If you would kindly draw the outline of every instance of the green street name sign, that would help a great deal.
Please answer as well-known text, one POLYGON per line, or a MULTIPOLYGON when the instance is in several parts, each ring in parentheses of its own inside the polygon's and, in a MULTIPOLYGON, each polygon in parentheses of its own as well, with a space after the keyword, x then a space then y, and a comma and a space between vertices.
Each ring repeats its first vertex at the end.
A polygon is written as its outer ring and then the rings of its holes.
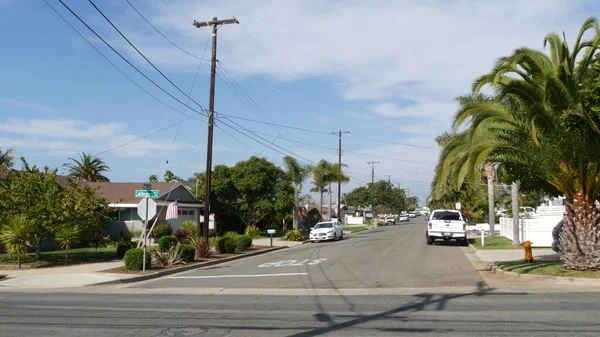
POLYGON ((159 197, 160 193, 159 190, 135 190, 135 197, 149 197, 154 198, 159 197))

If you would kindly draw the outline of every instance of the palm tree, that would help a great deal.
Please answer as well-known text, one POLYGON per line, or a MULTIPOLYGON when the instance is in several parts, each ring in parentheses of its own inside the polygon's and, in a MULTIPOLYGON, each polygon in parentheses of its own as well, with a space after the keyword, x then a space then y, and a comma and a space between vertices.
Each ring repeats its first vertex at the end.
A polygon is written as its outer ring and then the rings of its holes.
POLYGON ((26 257, 29 249, 28 243, 32 241, 32 237, 34 228, 33 222, 23 215, 14 215, 9 217, 6 222, 2 227, 0 231, 0 240, 5 248, 6 252, 10 255, 18 257, 17 258, 18 269, 21 269, 21 264, 22 258, 26 257))
POLYGON ((314 186, 311 190, 311 192, 317 192, 319 195, 319 213, 322 217, 323 193, 324 189, 328 182, 329 177, 328 176, 330 169, 331 164, 325 160, 321 160, 312 168, 313 186, 314 186))
POLYGON ((595 252, 600 251, 600 235, 596 229, 600 222, 594 204, 600 194, 600 149, 597 145, 600 140, 600 119, 596 113, 600 104, 600 97, 597 93, 600 75, 600 59, 597 54, 600 44, 600 31, 596 18, 589 18, 583 23, 572 50, 559 34, 553 33, 547 35, 544 41, 549 47, 549 54, 527 48, 519 48, 510 56, 501 58, 491 72, 477 79, 474 84, 474 93, 478 93, 484 85, 491 85, 501 98, 484 106, 467 104, 463 109, 462 116, 456 120, 455 127, 468 120, 480 120, 478 129, 489 129, 489 124, 497 123, 496 132, 490 137, 479 137, 479 141, 490 148, 489 153, 499 164, 511 167, 520 167, 525 174, 538 176, 564 194, 568 201, 565 220, 565 229, 562 233, 564 263, 566 268, 583 270, 600 268, 600 260, 595 252), (582 36, 590 30, 595 34, 592 39, 584 41, 582 36), (504 100, 509 99, 518 109, 507 109, 504 100))
POLYGON ((12 168, 12 167, 14 163, 14 159, 12 155, 12 149, 7 149, 3 151, 0 147, 0 170, 12 168))
POLYGON ((286 156, 284 159, 284 164, 286 173, 293 185, 294 191, 294 198, 293 221, 293 229, 298 231, 298 217, 297 213, 299 208, 299 194, 302 188, 303 183, 311 172, 312 168, 310 166, 301 164, 294 158, 290 156, 286 156))
POLYGON ((75 244, 79 242, 81 238, 81 227, 78 225, 71 226, 65 224, 57 229, 55 234, 55 238, 61 248, 65 249, 65 264, 68 264, 68 253, 71 248, 72 244, 75 244))
POLYGON ((79 159, 69 158, 69 162, 64 164, 63 166, 68 169, 68 175, 78 179, 82 179, 93 182, 109 182, 109 180, 103 173, 110 170, 109 168, 101 158, 84 153, 79 155, 79 159))
MULTIPOLYGON (((327 176, 328 192, 329 206, 328 210, 329 214, 328 214, 330 221, 332 212, 331 207, 331 183, 338 182, 338 188, 341 183, 346 183, 350 181, 349 177, 343 173, 342 168, 348 166, 344 164, 334 163, 329 165, 328 170, 327 176)), ((340 200, 337 202, 340 203, 340 200)), ((339 213, 338 216, 339 218, 339 213)))

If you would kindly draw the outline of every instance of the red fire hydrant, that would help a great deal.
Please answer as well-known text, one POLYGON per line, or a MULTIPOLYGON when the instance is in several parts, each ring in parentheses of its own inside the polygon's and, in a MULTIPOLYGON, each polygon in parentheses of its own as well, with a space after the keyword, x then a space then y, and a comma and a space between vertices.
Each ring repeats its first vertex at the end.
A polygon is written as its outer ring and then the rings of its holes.
POLYGON ((532 243, 532 242, 528 240, 522 243, 525 251, 525 261, 529 263, 532 263, 534 260, 531 247, 532 243))

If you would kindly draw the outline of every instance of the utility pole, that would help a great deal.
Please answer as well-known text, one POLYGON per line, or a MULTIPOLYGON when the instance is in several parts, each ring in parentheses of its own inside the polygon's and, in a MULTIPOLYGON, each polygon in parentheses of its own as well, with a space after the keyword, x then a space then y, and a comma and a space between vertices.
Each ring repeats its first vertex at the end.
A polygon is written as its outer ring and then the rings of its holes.
POLYGON ((201 230, 201 235, 203 235, 205 240, 208 240, 208 232, 210 216, 210 199, 211 181, 212 159, 213 136, 214 118, 215 81, 216 79, 216 71, 217 35, 218 27, 222 25, 229 24, 239 23, 237 19, 218 20, 215 16, 212 21, 200 22, 194 20, 193 25, 198 28, 212 26, 212 47, 211 70, 209 100, 208 123, 208 134, 207 149, 205 189, 204 210, 204 221, 201 230))
POLYGON ((369 161, 371 162, 367 162, 367 164, 371 165, 371 169, 372 173, 371 171, 372 175, 371 173, 372 179, 372 185, 374 182, 374 174, 375 164, 376 164, 380 163, 375 161, 369 161))
POLYGON ((384 176, 387 177, 387 180, 389 184, 391 181, 391 175, 386 175, 384 176))
MULTIPOLYGON (((339 173, 338 180, 338 191, 337 212, 338 222, 342 223, 342 221, 340 221, 341 211, 341 187, 342 165, 341 159, 342 155, 342 134, 345 133, 350 133, 350 131, 344 131, 340 130, 336 132, 332 132, 332 134, 336 134, 337 133, 339 137, 338 154, 338 162, 339 170, 338 175, 339 173)), ((330 207, 331 209, 331 204, 330 207)))

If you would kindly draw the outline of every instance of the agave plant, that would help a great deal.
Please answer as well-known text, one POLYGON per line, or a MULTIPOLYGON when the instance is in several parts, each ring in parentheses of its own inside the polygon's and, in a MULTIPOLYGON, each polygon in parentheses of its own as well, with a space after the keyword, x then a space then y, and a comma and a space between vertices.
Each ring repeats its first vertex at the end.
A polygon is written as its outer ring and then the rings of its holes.
POLYGON ((164 266, 170 266, 178 264, 182 264, 185 263, 182 258, 181 246, 179 244, 171 246, 168 250, 163 251, 155 250, 153 253, 153 260, 160 264, 164 266))
POLYGON ((34 223, 23 215, 9 216, 6 222, 2 227, 0 231, 0 240, 5 248, 7 253, 8 254, 17 258, 18 269, 21 269, 21 260, 26 257, 29 249, 28 243, 31 241, 34 223))

